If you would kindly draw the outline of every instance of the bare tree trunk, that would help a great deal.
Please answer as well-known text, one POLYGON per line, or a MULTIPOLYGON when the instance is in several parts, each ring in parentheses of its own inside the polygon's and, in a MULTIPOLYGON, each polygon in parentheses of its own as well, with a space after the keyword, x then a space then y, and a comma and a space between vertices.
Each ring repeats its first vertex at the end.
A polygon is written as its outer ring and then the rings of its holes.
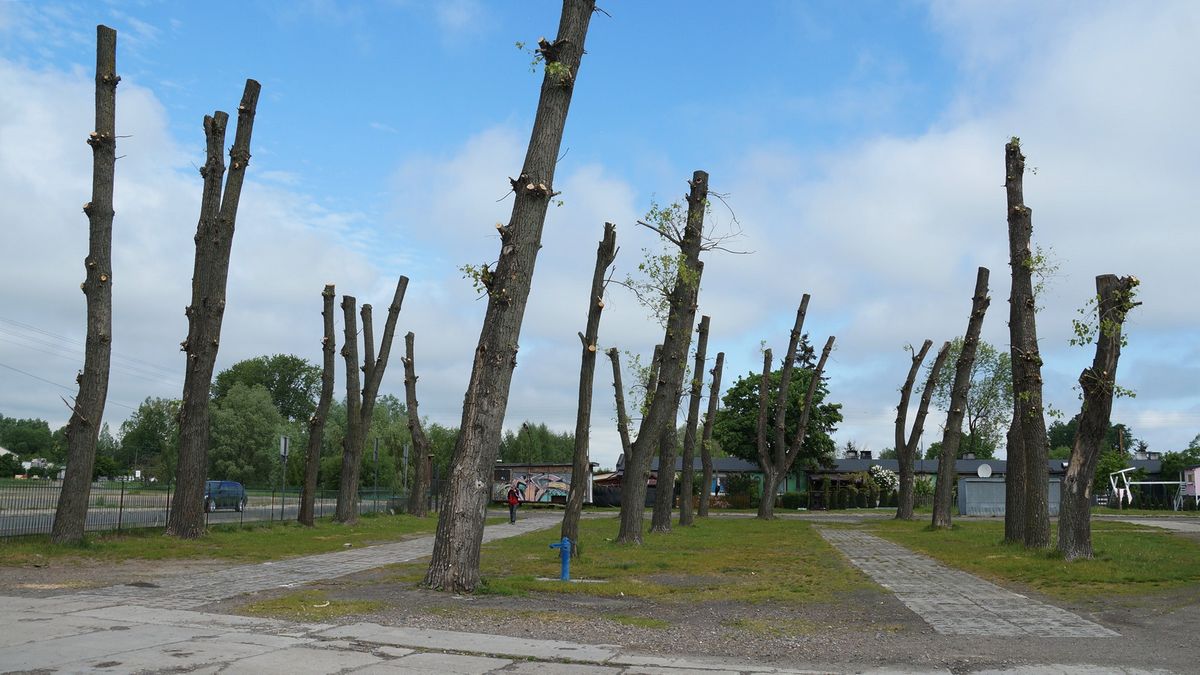
POLYGON ((415 336, 411 331, 405 335, 405 356, 404 360, 406 403, 408 425, 413 445, 416 470, 415 480, 409 498, 407 510, 409 514, 420 517, 427 516, 428 496, 431 477, 428 464, 425 459, 430 453, 430 443, 423 429, 419 414, 416 392, 416 384, 418 377, 415 373, 414 354, 414 344, 415 336))
POLYGON ((1048 449, 1043 405, 1041 368, 1042 364, 1037 339, 1032 273, 1034 262, 1031 246, 1032 226, 1031 211, 1023 202, 1023 176, 1025 166, 1018 139, 1014 137, 1005 147, 1006 184, 1010 257, 1012 284, 1010 299, 1010 335, 1014 398, 1014 415, 1019 418, 1020 444, 1023 456, 1025 498, 1024 505, 1026 519, 1023 532, 1025 546, 1033 548, 1044 548, 1050 545, 1049 507, 1048 500, 1048 449))
POLYGON ((604 304, 605 273, 617 254, 615 227, 612 223, 605 223, 604 234, 598 246, 596 263, 588 299, 588 312, 585 333, 579 334, 582 344, 582 351, 573 457, 572 478, 560 534, 572 542, 571 557, 578 557, 581 549, 578 530, 579 520, 586 495, 591 471, 589 452, 590 422, 594 384, 595 364, 598 346, 598 329, 604 304))
POLYGON ((698 330, 697 346, 694 361, 688 412, 682 454, 682 467, 680 496, 679 519, 681 527, 693 525, 692 495, 694 486, 694 471, 693 466, 699 416, 700 401, 702 394, 703 378, 710 320, 709 316, 702 316, 698 330))
POLYGON ((1133 290, 1139 283, 1136 278, 1102 275, 1095 278, 1098 296, 1096 350, 1092 366, 1083 370, 1079 378, 1083 402, 1069 465, 1063 481, 1059 526, 1058 548, 1066 560, 1092 557, 1090 521, 1091 489, 1104 437, 1109 429, 1113 396, 1116 389, 1116 373, 1122 345, 1122 327, 1128 311, 1134 307, 1133 290))
POLYGON ((339 489, 335 509, 334 521, 340 523, 354 523, 357 519, 359 467, 361 457, 363 432, 362 427, 362 406, 358 344, 357 299, 344 294, 341 305, 344 317, 344 343, 341 352, 346 364, 346 400, 347 426, 343 441, 343 449, 339 480, 339 489))
MULTIPOLYGON (((613 371, 615 405, 617 413, 617 425, 622 451, 625 456, 625 474, 629 475, 630 467, 629 463, 630 459, 631 445, 629 429, 630 423, 626 409, 619 355, 617 348, 610 348, 606 352, 610 359, 613 371)), ((643 476, 643 486, 645 481, 645 476, 643 476)))
POLYGON ((718 352, 715 365, 712 371, 712 378, 709 401, 702 434, 701 445, 701 458, 703 470, 703 485, 701 490, 698 517, 708 517, 710 494, 712 489, 713 475, 713 465, 710 445, 715 418, 718 408, 724 357, 724 352, 718 352))
POLYGON ((948 354, 951 342, 945 342, 937 354, 926 380, 912 429, 906 441, 905 434, 907 411, 916 374, 933 341, 926 339, 923 344, 921 350, 912 356, 912 365, 901 392, 901 396, 896 423, 895 436, 896 449, 899 466, 899 489, 896 519, 911 521, 914 517, 914 464, 928 409, 939 374, 948 354))
POLYGON ((939 459, 938 477, 935 491, 932 524, 933 528, 947 528, 951 526, 951 505, 956 477, 955 466, 962 434, 962 423, 971 380, 970 374, 974 363, 984 316, 989 305, 988 288, 989 270, 981 266, 978 270, 972 305, 972 309, 962 347, 956 365, 954 381, 952 385, 950 405, 943 434, 941 455, 939 459))
POLYGON ((516 196, 509 224, 500 228, 501 252, 494 271, 483 276, 490 297, 466 392, 460 433, 453 456, 449 486, 445 492, 433 552, 423 584, 434 589, 472 593, 479 581, 479 559, 486 505, 489 500, 493 466, 497 454, 516 356, 519 336, 549 201, 552 197, 554 173, 573 89, 577 80, 589 21, 595 5, 594 0, 564 0, 557 39, 552 43, 541 39, 538 50, 546 64, 539 103, 521 176, 511 182, 516 196))
POLYGON ((676 481, 675 468, 677 455, 678 435, 674 422, 677 418, 679 405, 676 405, 676 415, 671 417, 671 423, 661 429, 659 448, 659 466, 657 474, 655 499, 649 531, 656 533, 670 533, 676 481))
POLYGON ((1023 448, 1020 426, 1020 416, 1015 411, 1006 437, 1006 445, 1007 451, 1005 483, 1005 526, 1004 543, 1023 544, 1026 519, 1025 499, 1026 495, 1026 477, 1025 462, 1026 454, 1023 448))
POLYGON ((337 523, 352 524, 357 521, 360 471, 367 433, 370 429, 377 394, 387 363, 398 317, 406 291, 408 278, 401 275, 388 313, 384 333, 376 359, 373 342, 372 309, 368 303, 363 305, 361 315, 363 321, 364 357, 361 368, 365 381, 360 392, 356 323, 354 317, 355 298, 343 295, 346 341, 342 352, 347 364, 347 430, 343 443, 343 452, 338 495, 334 519, 337 523))
POLYGON ((95 91, 95 129, 87 141, 93 152, 93 183, 91 200, 83 208, 89 220, 89 252, 85 262, 85 281, 81 287, 87 299, 87 326, 83 369, 78 376, 79 389, 67 427, 67 444, 66 469, 51 533, 52 542, 58 544, 78 543, 83 540, 95 459, 96 446, 107 395, 111 355, 112 328, 111 255, 115 153, 115 92, 120 79, 115 72, 116 30, 98 24, 95 91))
POLYGON ((783 361, 780 385, 776 395, 771 442, 767 438, 768 392, 771 373, 772 350, 764 349, 764 360, 759 393, 759 408, 756 429, 756 441, 757 457, 764 479, 763 491, 757 513, 759 519, 769 520, 774 518, 773 511, 776 491, 780 480, 784 479, 790 470, 803 445, 815 395, 826 363, 834 344, 833 336, 828 339, 809 384, 795 435, 790 444, 786 436, 787 403, 790 386, 810 296, 805 293, 796 314, 794 326, 790 334, 788 348, 783 361))
POLYGON ((318 473, 320 462, 320 453, 323 443, 323 434, 333 396, 335 372, 335 332, 334 309, 335 287, 331 284, 326 284, 322 293, 323 301, 324 336, 322 342, 323 362, 321 391, 317 407, 309 421, 309 436, 305 462, 305 473, 297 522, 310 527, 314 525, 318 473))
POLYGON ((179 445, 175 495, 171 504, 166 534, 183 538, 196 538, 204 533, 203 493, 207 470, 210 428, 209 406, 212 375, 217 355, 224 309, 230 254, 241 190, 250 156, 249 150, 260 85, 255 80, 247 80, 240 105, 234 143, 230 152, 231 162, 223 194, 221 184, 225 171, 223 152, 228 115, 220 111, 204 118, 208 160, 200 170, 205 182, 196 237, 196 249, 191 302, 185 312, 189 320, 189 335, 181 346, 186 355, 185 379, 179 416, 179 445))
MULTIPOLYGON (((708 173, 696 170, 689 184, 687 223, 682 237, 673 241, 680 249, 680 268, 669 297, 669 309, 661 356, 661 364, 648 410, 643 417, 636 440, 632 443, 631 454, 636 466, 647 464, 653 447, 661 443, 664 430, 668 427, 674 429, 693 325, 696 313, 698 292, 704 264, 699 259, 702 248, 703 223, 708 192, 708 173)), ((622 485, 621 524, 616 541, 625 544, 641 544, 644 509, 641 499, 645 492, 644 482, 628 480, 629 455, 627 457, 627 473, 622 485)), ((655 493, 661 492, 664 471, 673 475, 673 452, 670 466, 664 467, 660 459, 659 482, 655 493)))

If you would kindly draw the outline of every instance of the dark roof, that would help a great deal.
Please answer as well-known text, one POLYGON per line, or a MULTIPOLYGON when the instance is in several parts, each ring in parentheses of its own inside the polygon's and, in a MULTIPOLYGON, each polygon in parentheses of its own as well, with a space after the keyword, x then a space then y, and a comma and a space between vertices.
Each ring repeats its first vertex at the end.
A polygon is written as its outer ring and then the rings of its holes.
MULTIPOLYGON (((757 472, 761 470, 758 464, 737 458, 729 457, 712 458, 714 472, 734 473, 757 472)), ((624 469, 625 458, 622 452, 617 461, 616 470, 621 473, 624 469)), ((701 458, 695 457, 693 461, 693 471, 699 471, 703 469, 701 458)), ((651 471, 657 472, 659 465, 659 457, 653 457, 651 463, 651 471)), ((675 471, 681 471, 683 466, 681 457, 676 457, 675 466, 675 471)))

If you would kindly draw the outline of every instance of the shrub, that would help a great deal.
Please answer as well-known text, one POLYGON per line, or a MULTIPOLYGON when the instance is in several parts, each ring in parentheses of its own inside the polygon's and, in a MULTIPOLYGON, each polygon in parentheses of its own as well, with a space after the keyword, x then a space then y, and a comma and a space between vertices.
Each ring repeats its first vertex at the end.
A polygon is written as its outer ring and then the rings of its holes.
POLYGON ((808 502, 808 494, 799 492, 787 492, 779 497, 779 507, 786 509, 797 509, 806 507, 808 502))

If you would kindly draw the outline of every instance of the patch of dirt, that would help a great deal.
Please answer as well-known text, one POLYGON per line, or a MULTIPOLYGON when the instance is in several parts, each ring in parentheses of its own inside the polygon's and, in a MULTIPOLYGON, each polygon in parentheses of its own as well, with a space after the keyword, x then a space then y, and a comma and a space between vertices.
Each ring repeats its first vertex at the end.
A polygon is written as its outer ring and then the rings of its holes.
POLYGON ((227 560, 130 560, 118 562, 75 559, 69 562, 48 558, 44 561, 17 566, 0 567, 0 595, 43 597, 115 585, 131 584, 140 586, 157 585, 161 579, 177 575, 200 573, 233 565, 227 560))

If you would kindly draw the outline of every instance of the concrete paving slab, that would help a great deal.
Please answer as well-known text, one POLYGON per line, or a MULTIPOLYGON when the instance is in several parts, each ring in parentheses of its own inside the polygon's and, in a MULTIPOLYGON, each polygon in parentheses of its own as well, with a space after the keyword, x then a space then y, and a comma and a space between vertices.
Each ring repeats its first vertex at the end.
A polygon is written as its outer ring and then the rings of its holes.
POLYGON ((126 605, 87 610, 74 613, 75 616, 82 616, 108 620, 118 620, 128 622, 166 624, 181 626, 191 626, 225 628, 241 628, 263 630, 283 629, 294 625, 289 622, 271 619, 230 615, 222 615, 186 610, 177 610, 145 607, 134 605, 126 605))
POLYGON ((434 673, 449 675, 481 675, 509 666, 513 661, 507 659, 435 653, 417 653, 400 659, 392 660, 350 671, 357 674, 372 675, 377 674, 400 675, 427 675, 434 673))
POLYGON ((158 645, 143 649, 98 655, 77 662, 61 665, 58 670, 89 672, 135 673, 146 672, 187 672, 195 668, 226 663, 239 659, 278 650, 274 647, 221 640, 187 640, 158 645))
POLYGON ((24 670, 53 669, 59 666, 96 659, 108 660, 120 654, 161 645, 189 641, 198 636, 197 629, 168 626, 139 626, 134 629, 116 632, 108 631, 96 631, 13 646, 0 649, 0 661, 7 670, 24 670))
MULTIPOLYGON (((28 643, 99 631, 107 631, 114 627, 113 623, 85 617, 44 615, 29 613, 0 613, 0 648, 13 647, 28 643)), ((116 624, 122 626, 127 624, 116 624)))
POLYGON ((271 651, 247 658, 241 658, 229 664, 222 672, 234 674, 261 675, 322 675, 365 667, 384 662, 380 657, 364 652, 305 647, 301 646, 271 651))
POLYGON ((591 645, 551 640, 541 640, 437 630, 382 626, 370 623, 357 623, 320 632, 320 637, 349 639, 412 648, 471 652, 512 656, 526 658, 596 662, 606 661, 618 653, 619 647, 612 645, 591 645))

